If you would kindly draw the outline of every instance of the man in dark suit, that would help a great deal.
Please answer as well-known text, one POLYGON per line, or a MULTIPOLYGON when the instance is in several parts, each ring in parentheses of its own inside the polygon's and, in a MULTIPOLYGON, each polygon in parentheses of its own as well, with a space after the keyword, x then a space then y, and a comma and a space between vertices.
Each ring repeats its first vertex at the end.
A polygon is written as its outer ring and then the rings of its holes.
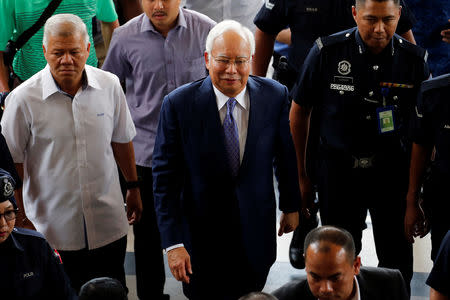
POLYGON ((236 299, 251 291, 257 291, 263 288, 270 268, 276 257, 276 207, 273 183, 273 166, 278 180, 280 194, 279 207, 282 212, 278 234, 290 232, 298 225, 299 192, 294 150, 288 122, 288 93, 285 87, 272 80, 249 76, 251 59, 254 52, 254 40, 251 32, 237 22, 228 20, 220 23, 211 30, 207 38, 205 60, 210 76, 198 81, 182 86, 165 97, 161 111, 153 158, 153 169, 155 205, 163 247, 167 251, 169 266, 176 279, 184 282, 184 292, 189 299, 205 299, 221 290, 221 299, 236 299))
POLYGON ((306 237, 304 247, 306 277, 289 283, 280 288, 273 293, 279 300, 296 300, 301 299, 310 300, 323 299, 332 300, 336 299, 347 300, 359 299, 364 300, 380 300, 389 299, 394 300, 398 299, 405 300, 409 299, 405 283, 401 274, 398 270, 384 268, 362 267, 360 257, 355 255, 355 245, 351 234, 345 230, 330 226, 323 226, 312 230, 306 237))

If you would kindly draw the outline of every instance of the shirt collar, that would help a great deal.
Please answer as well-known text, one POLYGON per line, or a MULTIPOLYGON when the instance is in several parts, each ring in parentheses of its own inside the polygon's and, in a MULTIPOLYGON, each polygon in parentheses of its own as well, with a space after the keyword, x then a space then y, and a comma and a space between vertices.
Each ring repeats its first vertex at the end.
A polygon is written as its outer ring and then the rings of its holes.
POLYGON ((355 288, 356 289, 355 294, 352 300, 361 300, 359 285, 358 281, 356 276, 354 276, 355 288))
MULTIPOLYGON (((58 92, 62 94, 66 95, 73 99, 73 97, 61 90, 60 86, 57 83, 51 74, 49 65, 47 64, 43 71, 42 84, 42 99, 45 100, 50 96, 58 92)), ((94 75, 93 77, 92 71, 90 66, 86 65, 83 72, 82 81, 82 88, 83 90, 90 86, 97 89, 100 89, 100 85, 94 75)))
MULTIPOLYGON (((367 51, 367 47, 363 40, 362 39, 359 33, 359 30, 355 30, 355 35, 356 43, 358 48, 358 52, 361 54, 365 53, 367 51)), ((393 57, 394 53, 394 42, 393 44, 394 37, 392 37, 389 43, 386 47, 381 53, 383 53, 388 49, 385 49, 389 47, 390 52, 392 55, 393 57)))
MULTIPOLYGON (((231 97, 229 97, 225 95, 214 86, 214 84, 213 83, 213 87, 216 98, 218 109, 219 110, 223 109, 222 108, 227 102, 231 97)), ((233 99, 236 99, 237 103, 246 110, 248 106, 247 105, 246 100, 245 102, 246 87, 244 87, 244 89, 233 99)))
MULTIPOLYGON (((151 22, 148 16, 144 13, 143 16, 143 20, 141 26, 141 32, 150 31, 156 32, 159 33, 155 28, 151 22)), ((177 22, 174 28, 176 28, 180 26, 183 27, 187 28, 187 25, 185 17, 183 12, 181 8, 179 8, 179 14, 177 20, 177 22)))

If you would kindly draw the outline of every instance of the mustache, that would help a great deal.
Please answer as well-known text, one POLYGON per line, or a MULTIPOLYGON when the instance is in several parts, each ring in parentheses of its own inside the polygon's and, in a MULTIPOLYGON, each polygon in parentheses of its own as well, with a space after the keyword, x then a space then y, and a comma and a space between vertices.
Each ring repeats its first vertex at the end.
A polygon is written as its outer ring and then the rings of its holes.
POLYGON ((155 11, 152 15, 152 16, 161 15, 167 16, 167 13, 164 11, 155 11))

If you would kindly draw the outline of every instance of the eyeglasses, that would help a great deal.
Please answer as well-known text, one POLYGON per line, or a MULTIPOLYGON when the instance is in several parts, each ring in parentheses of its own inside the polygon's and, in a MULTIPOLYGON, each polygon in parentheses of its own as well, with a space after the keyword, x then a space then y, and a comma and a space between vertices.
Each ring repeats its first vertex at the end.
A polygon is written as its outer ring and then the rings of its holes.
POLYGON ((222 68, 226 68, 232 64, 233 64, 237 67, 235 68, 241 68, 247 65, 250 61, 250 59, 248 58, 237 58, 234 60, 223 57, 215 57, 211 55, 216 63, 222 68))
POLYGON ((11 221, 15 219, 16 217, 16 215, 18 211, 18 209, 14 210, 5 211, 2 215, 0 212, 0 221, 2 217, 4 217, 6 221, 11 221))

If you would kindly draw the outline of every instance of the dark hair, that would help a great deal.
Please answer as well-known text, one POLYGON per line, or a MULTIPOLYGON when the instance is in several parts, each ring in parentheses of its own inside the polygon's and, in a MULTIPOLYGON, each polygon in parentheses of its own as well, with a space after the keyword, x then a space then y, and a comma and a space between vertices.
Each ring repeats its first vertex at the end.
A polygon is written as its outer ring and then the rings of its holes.
MULTIPOLYGON (((304 247, 305 261, 308 247, 312 244, 319 244, 322 242, 328 242, 342 247, 345 251, 347 255, 348 261, 352 264, 356 257, 355 250, 355 246, 353 238, 351 234, 347 231, 343 229, 337 227, 331 226, 321 226, 310 231, 305 238, 304 247)), ((330 250, 326 245, 318 247, 320 252, 326 252, 330 250)))
MULTIPOLYGON (((355 0, 355 4, 356 8, 359 8, 360 6, 364 6, 366 2, 366 0, 355 0)), ((400 6, 400 0, 373 0, 371 1, 382 2, 393 1, 396 6, 400 6)))
POLYGON ((276 300, 278 299, 274 296, 270 294, 263 292, 252 292, 239 298, 239 300, 276 300))
POLYGON ((99 278, 95 278, 87 282, 81 287, 79 296, 79 300, 127 300, 127 294, 124 288, 121 283, 117 280, 112 278, 106 277, 101 277, 99 278))

